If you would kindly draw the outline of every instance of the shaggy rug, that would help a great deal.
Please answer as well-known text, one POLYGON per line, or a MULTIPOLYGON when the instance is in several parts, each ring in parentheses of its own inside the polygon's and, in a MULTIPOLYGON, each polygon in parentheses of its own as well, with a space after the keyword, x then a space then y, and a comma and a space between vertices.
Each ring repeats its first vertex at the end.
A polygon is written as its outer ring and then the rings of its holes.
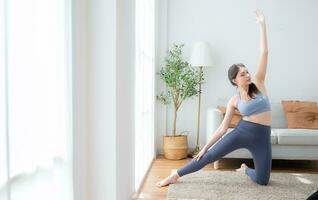
POLYGON ((318 174, 304 173, 284 173, 272 172, 269 183, 265 186, 254 183, 248 176, 241 172, 229 171, 205 171, 202 170, 179 178, 177 183, 169 185, 167 197, 168 200, 204 200, 208 199, 219 200, 288 200, 305 200, 313 193, 318 190, 318 174))

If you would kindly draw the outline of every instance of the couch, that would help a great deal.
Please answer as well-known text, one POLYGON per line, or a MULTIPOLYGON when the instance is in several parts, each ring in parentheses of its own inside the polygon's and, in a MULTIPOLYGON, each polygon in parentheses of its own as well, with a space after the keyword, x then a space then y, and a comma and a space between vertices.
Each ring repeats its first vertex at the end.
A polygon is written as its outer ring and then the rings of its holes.
MULTIPOLYGON (((287 122, 284 113, 283 108, 281 103, 271 103, 271 110, 272 108, 271 117, 271 133, 272 155, 272 159, 295 160, 318 160, 318 129, 287 129, 287 122)), ((206 136, 207 142, 212 136, 212 135, 222 122, 224 115, 220 110, 215 107, 211 107, 207 109, 206 136)), ((241 148, 243 149, 238 149, 224 156, 223 158, 252 158, 251 153, 247 149, 241 148)), ((215 169, 218 169, 218 161, 213 163, 215 169)), ((234 128, 229 128, 226 133, 221 137, 223 137, 234 128)))

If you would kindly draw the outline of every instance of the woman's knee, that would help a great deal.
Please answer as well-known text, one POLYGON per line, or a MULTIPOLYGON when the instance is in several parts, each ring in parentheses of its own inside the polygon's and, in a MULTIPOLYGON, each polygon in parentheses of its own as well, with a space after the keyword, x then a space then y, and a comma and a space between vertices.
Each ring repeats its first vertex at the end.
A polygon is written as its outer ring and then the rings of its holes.
POLYGON ((256 182, 258 183, 256 184, 263 185, 268 185, 269 181, 269 178, 265 177, 267 178, 264 177, 260 177, 262 178, 257 178, 256 182))
POLYGON ((257 183, 260 185, 264 185, 264 186, 268 185, 268 182, 270 181, 258 181, 257 183))

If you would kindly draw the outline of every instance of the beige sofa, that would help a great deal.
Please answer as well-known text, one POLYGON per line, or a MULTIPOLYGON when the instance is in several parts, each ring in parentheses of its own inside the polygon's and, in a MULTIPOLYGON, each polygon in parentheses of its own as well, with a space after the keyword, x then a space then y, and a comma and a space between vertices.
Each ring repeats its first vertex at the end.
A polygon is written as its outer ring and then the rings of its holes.
MULTIPOLYGON (((272 159, 298 160, 318 160, 318 129, 288 129, 286 120, 281 103, 271 103, 272 113, 271 117, 272 125, 271 135, 272 151, 272 159)), ((206 134, 206 140, 208 141, 212 135, 222 122, 224 115, 218 109, 214 107, 210 107, 207 111, 206 134)), ((239 149, 224 156, 224 158, 252 158, 251 153, 246 149, 239 149)), ((214 168, 217 169, 218 167, 218 160, 214 164, 214 168)), ((234 128, 229 128, 224 136, 234 128)))

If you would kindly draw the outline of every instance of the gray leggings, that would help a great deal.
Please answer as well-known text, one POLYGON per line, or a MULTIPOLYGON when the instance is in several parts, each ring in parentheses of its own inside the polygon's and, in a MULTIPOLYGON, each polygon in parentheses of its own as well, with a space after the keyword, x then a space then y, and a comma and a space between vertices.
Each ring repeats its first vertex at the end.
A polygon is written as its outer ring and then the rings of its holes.
POLYGON ((214 162, 220 159, 227 154, 233 151, 241 148, 245 148, 250 151, 253 158, 255 169, 247 168, 244 173, 249 176, 251 180, 258 184, 263 185, 267 185, 269 181, 271 169, 272 161, 271 136, 271 126, 264 125, 248 121, 241 119, 235 128, 220 139, 203 155, 199 161, 193 160, 181 168, 176 171, 180 177, 190 173, 192 173, 201 169, 206 165, 210 163, 214 162))

